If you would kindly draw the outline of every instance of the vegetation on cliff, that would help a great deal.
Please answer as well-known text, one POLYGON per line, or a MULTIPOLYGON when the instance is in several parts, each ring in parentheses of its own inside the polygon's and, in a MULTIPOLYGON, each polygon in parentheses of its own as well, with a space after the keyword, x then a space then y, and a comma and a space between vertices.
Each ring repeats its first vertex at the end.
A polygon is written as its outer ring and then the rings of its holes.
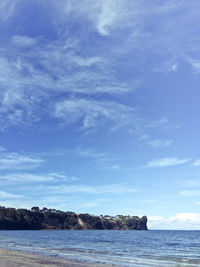
POLYGON ((86 214, 79 214, 72 212, 64 212, 59 210, 43 208, 44 209, 39 209, 39 207, 34 207, 30 209, 32 210, 24 209, 6 208, 0 206, 0 230, 28 230, 51 229, 59 229, 82 230, 96 230, 94 229, 103 230, 147 230, 147 217, 143 215, 142 219, 137 216, 121 216, 123 215, 111 216, 105 215, 97 216, 86 214))

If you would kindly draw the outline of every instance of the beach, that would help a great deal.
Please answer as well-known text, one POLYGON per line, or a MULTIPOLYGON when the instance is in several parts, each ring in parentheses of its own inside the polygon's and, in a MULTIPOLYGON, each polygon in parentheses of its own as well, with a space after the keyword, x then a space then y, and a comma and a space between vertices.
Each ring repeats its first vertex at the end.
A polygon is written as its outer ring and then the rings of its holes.
POLYGON ((90 267, 88 266, 95 267, 100 267, 104 266, 105 267, 110 267, 114 265, 103 264, 97 263, 85 263, 78 261, 73 261, 65 259, 52 256, 47 256, 39 254, 27 253, 22 252, 13 250, 10 250, 0 249, 0 267, 37 267, 41 266, 46 267, 52 267, 56 266, 61 267, 90 267))

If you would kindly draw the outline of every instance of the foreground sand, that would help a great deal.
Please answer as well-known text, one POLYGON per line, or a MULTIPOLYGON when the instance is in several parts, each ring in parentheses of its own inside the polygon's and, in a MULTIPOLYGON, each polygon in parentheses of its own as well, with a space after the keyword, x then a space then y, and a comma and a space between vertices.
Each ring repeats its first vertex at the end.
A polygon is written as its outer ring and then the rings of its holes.
POLYGON ((52 267, 56 266, 61 267, 109 267, 114 265, 101 264, 99 263, 96 264, 90 263, 85 263, 72 261, 60 258, 35 254, 19 252, 20 251, 15 251, 0 249, 0 267, 37 267, 41 266, 46 267, 52 267))

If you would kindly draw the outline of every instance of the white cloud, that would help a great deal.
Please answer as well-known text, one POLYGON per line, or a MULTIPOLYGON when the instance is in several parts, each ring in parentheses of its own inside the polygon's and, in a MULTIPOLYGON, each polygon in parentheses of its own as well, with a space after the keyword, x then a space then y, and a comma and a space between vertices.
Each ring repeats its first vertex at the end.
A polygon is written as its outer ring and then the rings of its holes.
POLYGON ((84 58, 79 56, 72 56, 71 60, 77 64, 78 65, 82 67, 89 67, 91 66, 102 62, 102 58, 98 57, 90 57, 86 58, 88 57, 84 58))
POLYGON ((119 23, 119 21, 121 18, 122 12, 123 14, 122 9, 124 8, 123 1, 119 0, 118 1, 108 0, 103 0, 99 2, 101 4, 100 9, 101 7, 101 10, 97 18, 97 27, 99 34, 105 36, 109 35, 109 29, 113 27, 111 26, 115 26, 116 21, 117 22, 119 23))
POLYGON ((162 64, 162 63, 161 61, 160 65, 155 67, 154 70, 156 72, 162 72, 164 73, 169 72, 174 73, 178 71, 179 67, 179 63, 176 58, 175 61, 173 58, 168 61, 166 60, 167 61, 162 64))
POLYGON ((169 70, 173 72, 176 72, 178 68, 178 65, 180 64, 174 64, 170 66, 169 70))
POLYGON ((182 127, 182 125, 178 124, 172 124, 172 123, 169 119, 164 117, 165 118, 162 118, 158 120, 150 121, 152 122, 147 121, 145 127, 144 125, 144 129, 153 128, 168 129, 178 129, 182 127))
POLYGON ((34 206, 38 206, 41 208, 43 207, 52 208, 64 211, 70 211, 83 213, 86 212, 90 212, 91 214, 91 208, 99 206, 101 208, 102 204, 109 203, 109 199, 102 198, 96 198, 88 200, 89 199, 82 198, 78 196, 68 195, 56 195, 52 194, 48 196, 45 196, 42 194, 35 199, 31 199, 27 197, 22 196, 21 198, 11 198, 3 199, 0 201, 0 205, 2 206, 9 207, 21 208, 25 208, 29 209, 34 206))
POLYGON ((65 11, 65 14, 69 15, 72 12, 77 15, 83 15, 88 18, 90 22, 92 22, 94 26, 96 31, 102 36, 109 36, 111 28, 112 29, 120 26, 120 23, 123 23, 124 20, 126 20, 126 13, 128 13, 127 6, 127 1, 121 0, 100 0, 94 1, 90 0, 82 1, 72 1, 68 0, 66 1, 59 1, 58 5, 57 3, 56 5, 61 9, 65 11))
MULTIPOLYGON (((199 16, 196 11, 197 4, 193 2, 189 4, 185 1, 180 5, 177 0, 172 5, 171 0, 164 4, 144 1, 107 0, 93 1, 89 0, 83 1, 60 0, 56 1, 50 0, 48 4, 48 11, 54 10, 53 15, 50 11, 49 22, 53 24, 52 30, 57 30, 58 38, 52 42, 48 42, 45 32, 41 32, 41 36, 34 39, 29 36, 17 35, 11 36, 10 41, 6 40, 6 44, 2 44, 0 67, 0 81, 1 85, 0 100, 0 117, 1 129, 14 125, 37 123, 46 116, 52 115, 51 108, 58 100, 58 105, 64 102, 66 98, 66 94, 75 95, 80 93, 85 95, 83 100, 91 102, 87 95, 95 97, 101 94, 116 95, 134 91, 138 86, 138 81, 134 78, 127 81, 118 79, 119 73, 114 66, 118 66, 119 61, 122 69, 128 69, 134 72, 134 65, 136 69, 146 66, 152 71, 152 65, 140 63, 142 57, 148 60, 148 55, 156 54, 160 60, 154 60, 160 65, 160 61, 170 62, 169 66, 170 71, 176 71, 181 52, 185 52, 182 45, 198 27, 193 24, 199 16), (95 35, 94 28, 101 36, 101 40, 106 41, 104 49, 99 49, 98 45, 91 48, 91 52, 82 53, 82 36, 77 34, 69 34, 69 28, 64 33, 64 28, 68 19, 73 23, 83 19, 83 27, 87 27, 89 37, 95 35), (146 26, 153 18, 163 22, 158 25, 152 25, 153 31, 146 32, 146 26), (180 9, 184 11, 178 16, 170 16, 172 22, 169 23, 169 15, 180 9), (127 63, 127 55, 133 55, 135 59, 127 63), (139 56, 143 53, 142 46, 146 52, 145 57, 139 56), (180 24, 185 26, 180 32, 180 24), (28 52, 25 48, 31 47, 28 52), (37 42, 37 46, 33 45, 37 42)), ((25 1, 17 0, 1 0, 0 8, 1 19, 6 19, 15 13, 15 7, 21 16, 25 1)), ((82 128, 87 129, 96 126, 96 108, 93 113, 85 115, 82 122, 82 128)), ((167 125, 166 121, 159 121, 157 125, 167 125)), ((46 5, 40 1, 36 1, 38 6, 46 5)), ((97 116, 102 115, 98 108, 97 116)), ((154 127, 150 123, 147 127, 154 127)), ((107 101, 112 106, 113 102, 107 101)))
POLYGON ((13 38, 13 42, 18 45, 24 47, 31 47, 37 43, 37 40, 33 38, 27 37, 29 36, 15 35, 13 38))
POLYGON ((51 208, 53 207, 64 211, 70 207, 71 212, 72 211, 76 211, 82 213, 86 210, 90 210, 90 212, 92 207, 101 206, 107 202, 107 204, 109 200, 101 197, 102 198, 86 199, 78 196, 66 195, 50 195, 52 196, 47 196, 43 197, 40 201, 40 205, 38 206, 43 206, 51 208))
POLYGON ((0 156, 0 170, 23 170, 32 169, 37 167, 43 163, 44 163, 44 160, 40 158, 24 155, 17 153, 2 153, 0 156))
POLYGON ((158 159, 151 161, 150 160, 147 164, 147 167, 155 168, 159 168, 166 167, 174 166, 182 164, 184 164, 190 161, 190 159, 186 159, 170 158, 160 158, 162 159, 158 159))
MULTIPOLYGON (((0 58, 0 80, 1 84, 0 101, 0 115, 1 129, 14 125, 24 125, 36 123, 42 119, 43 114, 50 116, 52 115, 51 108, 56 102, 61 103, 67 97, 62 93, 90 95, 95 96, 101 94, 107 94, 111 95, 122 94, 135 90, 138 86, 138 80, 123 82, 118 81, 117 77, 113 72, 111 66, 111 62, 103 56, 89 56, 85 57, 78 55, 76 51, 78 44, 74 44, 74 48, 66 46, 64 41, 57 41, 51 44, 42 44, 39 39, 37 46, 34 46, 36 39, 18 35, 13 37, 12 42, 12 47, 14 56, 12 58, 8 57, 9 51, 6 46, 0 58), (31 47, 28 52, 21 49, 21 46, 31 47), (17 46, 13 48, 13 43, 17 46)), ((89 115, 84 119, 83 127, 87 128, 95 124, 94 116, 89 115)), ((83 95, 83 99, 88 100, 83 95)), ((110 104, 113 105, 112 101, 110 104)))
POLYGON ((109 165, 98 169, 98 171, 110 170, 111 171, 117 171, 122 169, 120 165, 118 164, 111 164, 113 165, 109 165))
POLYGON ((183 181, 183 184, 187 186, 188 187, 193 187, 199 185, 200 185, 200 181, 199 178, 197 179, 191 179, 183 181))
POLYGON ((164 118, 154 121, 151 122, 146 125, 146 128, 162 127, 169 125, 170 122, 168 118, 164 118))
POLYGON ((0 152, 5 152, 7 149, 5 147, 1 146, 0 147, 0 152))
POLYGON ((149 136, 146 134, 142 134, 139 139, 139 142, 141 142, 149 140, 149 136))
POLYGON ((47 174, 51 177, 61 181, 76 181, 80 179, 74 176, 67 176, 63 174, 59 173, 52 172, 52 173, 47 174))
POLYGON ((77 149, 70 151, 69 152, 82 157, 92 158, 97 160, 100 161, 107 161, 110 156, 109 156, 105 153, 96 151, 96 150, 88 148, 84 148, 78 147, 77 149))
POLYGON ((72 152, 80 156, 86 157, 99 159, 102 160, 107 158, 106 154, 105 153, 101 153, 94 150, 95 149, 85 148, 78 148, 73 151, 72 152))
POLYGON ((154 140, 150 140, 149 143, 149 145, 153 148, 161 148, 168 147, 172 144, 172 140, 168 139, 169 140, 155 139, 154 140))
POLYGON ((129 124, 137 118, 134 110, 130 107, 114 102, 102 100, 100 101, 89 99, 72 98, 56 104, 54 116, 59 119, 64 123, 68 124, 69 123, 73 123, 78 121, 82 121, 82 127, 88 127, 86 128, 95 127, 105 122, 105 120, 109 120, 114 123, 113 127, 118 127, 125 126, 129 124))
POLYGON ((198 73, 196 74, 200 73, 200 59, 195 59, 191 57, 187 56, 185 56, 185 57, 188 62, 192 67, 194 69, 195 73, 198 73))
POLYGON ((1 175, 0 178, 1 181, 11 182, 18 183, 22 183, 26 184, 27 183, 48 182, 55 181, 55 178, 49 175, 40 175, 28 173, 11 173, 7 175, 1 175))
POLYGON ((75 184, 77 185, 66 185, 50 186, 49 185, 48 190, 54 192, 55 195, 55 193, 64 194, 84 193, 89 194, 115 194, 132 193, 136 193, 138 189, 132 188, 123 184, 113 184, 101 186, 91 186, 79 184, 75 184))
POLYGON ((179 192, 179 196, 186 197, 199 196, 200 194, 200 190, 184 190, 179 192))
POLYGON ((157 229, 176 230, 174 229, 181 230, 199 230, 200 226, 200 214, 198 213, 193 213, 186 212, 182 213, 178 213, 174 216, 173 216, 166 218, 162 216, 148 216, 148 225, 149 229, 157 229))
MULTIPOLYGON (((140 136, 138 141, 139 141, 140 145, 142 143, 144 143, 152 147, 153 148, 163 148, 168 147, 172 144, 173 140, 169 139, 152 139, 148 134, 140 133, 140 130, 139 132, 140 136)), ((161 128, 159 127, 163 124, 161 122, 161 125, 156 123, 153 125, 152 123, 150 127, 152 127, 161 128)))
POLYGON ((119 164, 114 164, 112 165, 107 167, 107 169, 114 170, 119 170, 121 168, 119 164))
MULTIPOLYGON (((8 125, 22 125, 29 121, 30 122, 34 122, 38 120, 37 115, 35 111, 37 104, 43 93, 35 89, 33 81, 30 77, 32 74, 30 75, 31 70, 27 64, 23 61, 19 59, 17 61, 11 60, 1 57, 0 60, 0 76, 1 86, 0 101, 1 105, 0 112, 1 130, 8 125), (24 72, 28 73, 25 76, 24 72)), ((37 109, 40 110, 40 107, 37 109)), ((41 81, 45 79, 41 79, 41 81)))
POLYGON ((165 220, 163 216, 148 216, 148 224, 149 228, 153 227, 155 223, 156 224, 159 224, 163 222, 165 221, 163 220, 165 220))
POLYGON ((71 176, 67 176, 63 174, 57 173, 38 174, 24 172, 22 173, 11 173, 4 175, 0 175, 0 181, 8 183, 21 183, 26 184, 30 183, 49 182, 60 182, 77 181, 78 179, 77 177, 71 176))
POLYGON ((1 0, 0 3, 0 19, 4 21, 6 20, 14 14, 16 7, 22 0, 11 0, 13 1, 7 0, 1 0))
POLYGON ((17 199, 22 198, 22 196, 17 194, 9 193, 4 191, 0 191, 0 200, 11 199, 17 199))
POLYGON ((193 166, 197 166, 196 167, 200 166, 200 159, 198 159, 194 161, 193 166))
POLYGON ((174 216, 170 217, 169 220, 172 223, 178 228, 182 228, 183 230, 183 227, 189 229, 199 228, 200 226, 200 214, 198 213, 190 213, 184 212, 186 213, 179 213, 174 216))

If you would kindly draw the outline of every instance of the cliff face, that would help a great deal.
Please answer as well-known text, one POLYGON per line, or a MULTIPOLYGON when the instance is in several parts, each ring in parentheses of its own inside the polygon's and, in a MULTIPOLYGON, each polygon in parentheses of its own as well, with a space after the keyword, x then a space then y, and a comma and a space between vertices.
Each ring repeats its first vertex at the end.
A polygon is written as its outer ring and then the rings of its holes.
POLYGON ((146 215, 141 218, 134 216, 124 216, 120 215, 114 216, 95 216, 87 214, 77 214, 73 212, 64 212, 57 210, 44 208, 39 210, 39 207, 34 207, 30 210, 24 209, 19 209, 0 207, 0 229, 9 230, 28 230, 51 229, 58 229, 81 230, 141 230, 147 230, 147 219, 146 215))
POLYGON ((107 216, 109 215, 103 216, 94 216, 87 214, 77 214, 78 218, 80 222, 82 229, 102 229, 107 230, 105 229, 114 230, 147 230, 147 218, 148 217, 144 216, 140 218, 136 216, 124 216, 120 215, 114 216, 107 216))

